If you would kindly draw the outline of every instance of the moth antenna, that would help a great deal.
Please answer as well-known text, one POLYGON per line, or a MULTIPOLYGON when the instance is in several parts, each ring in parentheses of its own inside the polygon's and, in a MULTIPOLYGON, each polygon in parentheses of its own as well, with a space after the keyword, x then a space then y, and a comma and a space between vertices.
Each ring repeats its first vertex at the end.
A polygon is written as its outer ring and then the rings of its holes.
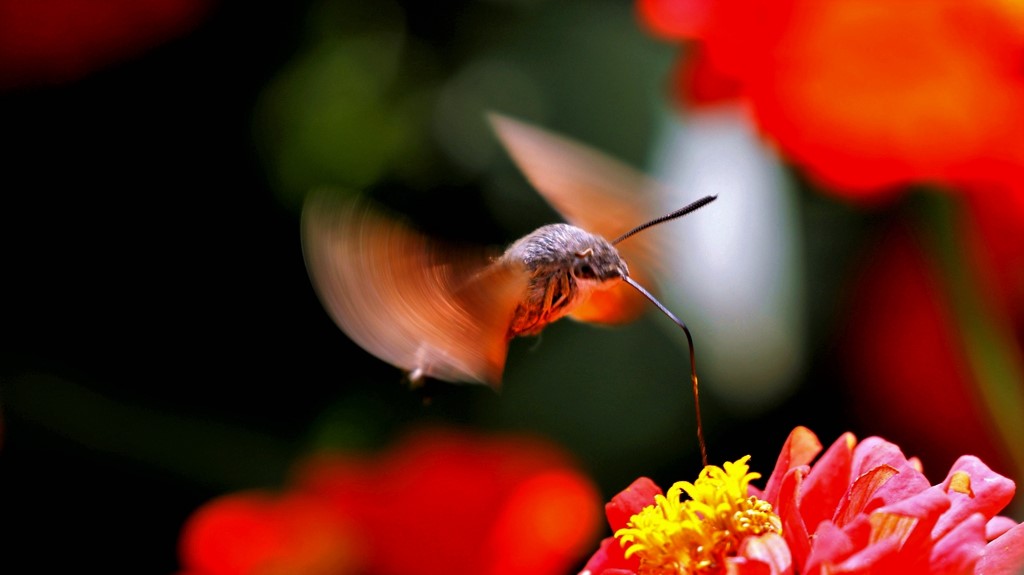
POLYGON ((688 214, 708 204, 717 199, 717 195, 710 195, 697 200, 686 206, 666 215, 654 219, 638 226, 620 236, 610 243, 614 245, 652 226, 678 218, 688 214))
MULTIPOLYGON (((692 389, 695 407, 697 434, 703 467, 707 467, 708 461, 702 423, 699 399, 698 380, 695 364, 695 351, 692 337, 685 323, 679 319, 643 287, 628 276, 623 276, 623 280, 638 291, 656 306, 678 326, 684 331, 688 342, 691 374, 692 389)), ((682 215, 698 208, 716 198, 709 196, 692 204, 686 208, 681 209, 678 215, 682 215)), ((641 226, 636 231, 648 226, 641 226)), ((655 220, 650 226, 659 221, 655 220)))

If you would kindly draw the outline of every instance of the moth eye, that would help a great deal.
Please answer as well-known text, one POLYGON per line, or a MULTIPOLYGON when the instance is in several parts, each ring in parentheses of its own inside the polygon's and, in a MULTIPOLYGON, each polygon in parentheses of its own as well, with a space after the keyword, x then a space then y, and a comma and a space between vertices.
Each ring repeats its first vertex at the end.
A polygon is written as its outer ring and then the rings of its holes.
POLYGON ((578 268, 577 273, 577 277, 588 278, 593 278, 597 276, 594 270, 589 264, 584 264, 578 268))

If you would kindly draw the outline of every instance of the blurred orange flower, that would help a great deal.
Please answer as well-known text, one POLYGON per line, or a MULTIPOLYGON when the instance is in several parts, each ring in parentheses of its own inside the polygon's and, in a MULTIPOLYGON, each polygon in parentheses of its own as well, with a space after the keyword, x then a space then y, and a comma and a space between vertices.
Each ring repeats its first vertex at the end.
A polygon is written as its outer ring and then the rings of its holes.
MULTIPOLYGON (((918 460, 906 458, 896 445, 875 436, 858 442, 850 432, 842 435, 824 453, 817 437, 810 430, 798 426, 790 435, 763 490, 747 485, 744 493, 732 492, 735 483, 719 482, 713 499, 733 501, 706 506, 708 496, 696 484, 680 483, 692 499, 682 502, 674 485, 667 498, 649 479, 641 478, 606 504, 606 516, 616 535, 606 538, 581 573, 588 575, 715 573, 815 574, 826 573, 970 573, 1011 574, 1024 566, 1024 525, 998 514, 1012 498, 1015 487, 1012 481, 993 472, 975 456, 962 456, 941 483, 932 486, 923 474, 918 460), (720 523, 725 518, 734 522, 695 537, 692 522, 704 521, 703 529, 720 523), (707 552, 710 544, 727 551, 721 555, 707 552), (657 543, 637 549, 637 541, 657 543), (659 521, 649 521, 653 510, 659 521)), ((707 468, 697 483, 708 477, 760 477, 746 472, 746 458, 709 474, 707 468)))
POLYGON ((639 18, 655 36, 687 42, 687 57, 680 60, 674 89, 680 102, 695 103, 742 97, 762 132, 785 156, 830 190, 860 197, 912 183, 1012 185, 1021 179, 1024 154, 1024 9, 1021 4, 1003 0, 900 2, 885 0, 637 0, 639 18))
POLYGON ((453 574, 494 575, 521 573, 561 575, 574 567, 596 538, 600 511, 598 490, 564 451, 542 440, 520 436, 478 436, 445 429, 426 429, 410 435, 388 451, 371 457, 328 453, 302 461, 288 489, 282 493, 246 492, 224 496, 199 509, 184 526, 181 539, 182 575, 250 575, 276 573, 295 575, 449 575, 453 574))

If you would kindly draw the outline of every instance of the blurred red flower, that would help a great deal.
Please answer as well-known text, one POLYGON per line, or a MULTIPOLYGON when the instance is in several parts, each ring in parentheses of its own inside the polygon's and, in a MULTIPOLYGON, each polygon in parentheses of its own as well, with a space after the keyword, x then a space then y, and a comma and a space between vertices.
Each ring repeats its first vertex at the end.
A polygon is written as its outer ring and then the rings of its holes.
MULTIPOLYGON (((824 453, 817 437, 810 430, 798 426, 790 435, 763 490, 748 485, 748 497, 770 504, 782 533, 755 534, 738 542, 724 562, 699 564, 698 568, 664 570, 664 564, 652 564, 642 550, 632 556, 614 536, 606 539, 581 572, 590 575, 689 573, 795 573, 800 575, 826 573, 964 573, 1011 574, 1024 567, 1024 525, 998 514, 1013 497, 1014 482, 993 472, 975 456, 963 456, 952 466, 944 481, 932 486, 921 471, 919 460, 906 458, 896 445, 875 436, 858 442, 851 433, 842 434, 824 453)), ((666 506, 656 485, 642 477, 606 505, 607 520, 620 536, 634 532, 646 509, 666 506)), ((671 549, 672 542, 691 542, 666 527, 656 540, 666 543, 658 553, 685 557, 694 550, 671 549)), ((730 533, 721 533, 720 540, 730 539, 730 533)))
POLYGON ((1021 180, 1024 156, 1024 9, 1020 4, 1002 0, 898 2, 887 0, 637 0, 638 15, 651 33, 662 38, 687 42, 687 57, 680 60, 673 89, 680 102, 701 103, 730 97, 744 99, 761 131, 790 160, 833 191, 861 197, 911 183, 991 184, 1010 185, 1021 180))
POLYGON ((210 0, 0 0, 0 89, 22 86, 55 84, 73 81, 107 65, 128 59, 192 29, 208 13, 210 0))
POLYGON ((596 538, 599 520, 600 498, 597 489, 564 451, 542 440, 520 436, 478 436, 440 428, 417 431, 380 455, 320 454, 302 462, 288 489, 278 494, 254 491, 227 495, 200 508, 185 525, 181 537, 182 575, 251 575, 273 573, 296 575, 449 575, 453 574, 496 575, 522 573, 559 575, 573 569, 596 538))
POLYGON ((937 465, 950 465, 959 454, 969 451, 982 458, 995 469, 1019 477, 1021 468, 1019 434, 1000 426, 999 417, 1019 420, 1019 413, 1000 413, 1000 407, 1013 405, 1014 393, 1024 392, 1024 383, 1012 373, 1001 375, 1004 389, 995 406, 985 395, 976 357, 980 349, 990 354, 998 342, 1019 360, 1024 351, 1024 225, 1024 193, 990 190, 959 195, 951 222, 942 225, 958 238, 945 249, 958 252, 957 266, 939 266, 933 221, 893 220, 876 240, 867 246, 848 288, 838 348, 854 414, 871 420, 880 431, 937 465), (978 307, 958 311, 957 299, 964 299, 956 285, 971 285, 978 307), (976 327, 983 315, 1006 341, 995 341, 976 327), (972 337, 984 347, 969 347, 972 337))
POLYGON ((183 574, 202 575, 292 574, 303 575, 320 575, 358 573, 359 566, 368 559, 361 552, 362 541, 353 521, 328 508, 317 498, 304 493, 272 493, 260 491, 247 491, 224 496, 209 503, 195 512, 188 521, 181 540, 183 574))

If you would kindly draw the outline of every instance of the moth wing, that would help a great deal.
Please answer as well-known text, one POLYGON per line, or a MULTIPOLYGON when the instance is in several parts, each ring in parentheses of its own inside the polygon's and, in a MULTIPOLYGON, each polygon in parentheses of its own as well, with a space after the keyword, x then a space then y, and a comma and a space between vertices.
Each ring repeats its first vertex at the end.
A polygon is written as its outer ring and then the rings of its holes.
MULTIPOLYGON (((607 289, 593 291, 586 301, 577 306, 568 316, 576 320, 592 323, 607 324, 611 325, 624 323, 634 320, 644 312, 650 304, 641 294, 634 289, 624 284, 620 284, 607 289)), ((642 275, 630 272, 630 276, 642 285, 646 286, 650 284, 642 275)))
MULTIPOLYGON (((632 228, 658 216, 655 203, 659 197, 665 197, 658 182, 619 160, 579 142, 528 123, 491 111, 488 118, 499 139, 514 162, 531 184, 567 222, 611 241, 632 228)), ((600 323, 619 323, 632 320, 642 313, 649 304, 641 294, 627 285, 621 284, 611 289, 594 292, 588 300, 571 314, 575 319, 600 323)), ((655 230, 646 230, 616 246, 629 268, 631 277, 650 290, 659 263, 655 255, 666 253, 655 230)))
POLYGON ((308 272, 321 302, 338 326, 356 343, 375 356, 417 376, 426 376, 446 381, 482 383, 499 388, 508 350, 508 329, 514 311, 526 288, 525 271, 504 263, 493 263, 492 253, 482 248, 445 243, 425 236, 398 219, 363 201, 330 199, 325 193, 311 194, 302 212, 303 250, 308 272))

